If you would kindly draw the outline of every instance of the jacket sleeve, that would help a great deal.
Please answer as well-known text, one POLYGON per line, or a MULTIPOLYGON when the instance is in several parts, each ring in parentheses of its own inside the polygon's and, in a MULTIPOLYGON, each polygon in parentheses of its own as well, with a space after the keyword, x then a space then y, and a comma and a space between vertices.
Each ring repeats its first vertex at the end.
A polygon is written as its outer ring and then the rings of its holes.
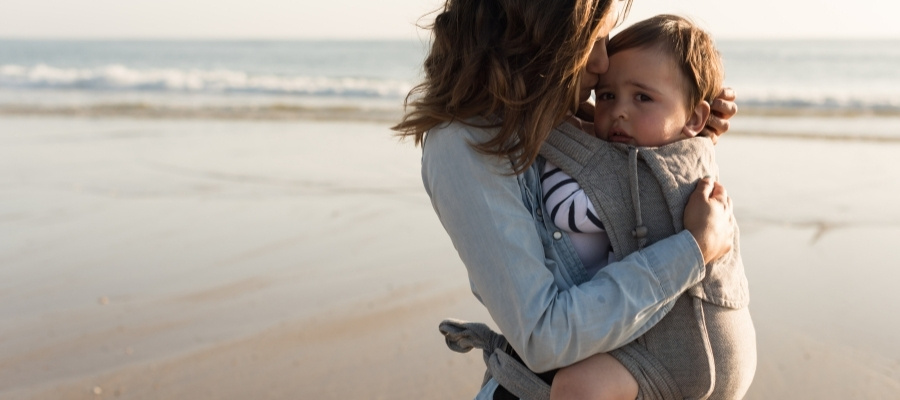
POLYGON ((510 176, 510 160, 478 153, 468 144, 479 139, 475 129, 456 123, 429 131, 423 151, 423 182, 438 216, 467 269, 473 293, 486 307, 498 327, 529 368, 541 372, 569 365, 591 355, 615 349, 639 336, 664 316, 680 293, 701 280, 705 271, 698 246, 689 233, 683 232, 658 242, 617 262, 608 265, 589 281, 563 290, 556 283, 553 272, 560 268, 553 259, 547 256, 533 216, 525 204, 518 180, 521 176, 510 176))

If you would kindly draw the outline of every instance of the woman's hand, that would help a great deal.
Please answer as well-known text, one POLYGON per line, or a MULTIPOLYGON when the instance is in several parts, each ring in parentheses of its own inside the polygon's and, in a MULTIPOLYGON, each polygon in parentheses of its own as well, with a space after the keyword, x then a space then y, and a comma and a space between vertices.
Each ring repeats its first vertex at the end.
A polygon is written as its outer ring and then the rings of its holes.
POLYGON ((589 101, 585 101, 580 104, 575 114, 569 117, 569 123, 579 128, 583 131, 591 135, 596 136, 594 129, 594 123, 593 125, 595 108, 594 104, 589 101))
POLYGON ((691 195, 685 208, 684 217, 684 226, 693 236, 699 246, 706 264, 719 258, 729 252, 733 246, 734 232, 732 220, 733 216, 733 210, 731 200, 727 195, 725 187, 707 177, 699 181, 695 190, 691 195))
POLYGON ((710 138, 715 144, 719 136, 729 129, 729 119, 733 117, 737 112, 737 106, 735 102, 736 96, 732 88, 723 88, 722 90, 710 105, 711 111, 708 121, 701 134, 710 138))
POLYGON ((594 122, 595 112, 596 108, 594 103, 590 100, 580 103, 575 115, 577 117, 582 120, 590 122, 594 122))
POLYGON ((578 128, 586 133, 596 137, 596 135, 593 122, 583 120, 577 116, 575 115, 569 117, 568 122, 572 125, 578 128))

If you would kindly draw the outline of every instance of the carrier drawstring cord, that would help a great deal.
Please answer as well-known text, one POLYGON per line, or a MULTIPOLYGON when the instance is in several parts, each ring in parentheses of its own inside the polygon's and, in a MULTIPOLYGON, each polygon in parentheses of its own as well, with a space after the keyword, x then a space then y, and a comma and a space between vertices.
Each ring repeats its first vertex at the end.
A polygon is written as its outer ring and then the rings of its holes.
POLYGON ((637 164, 638 148, 633 146, 629 148, 629 162, 630 170, 629 177, 631 193, 632 203, 635 214, 635 228, 632 232, 633 237, 638 240, 638 250, 643 249, 647 242, 648 229, 643 224, 641 212, 641 205, 639 193, 639 188, 637 164))

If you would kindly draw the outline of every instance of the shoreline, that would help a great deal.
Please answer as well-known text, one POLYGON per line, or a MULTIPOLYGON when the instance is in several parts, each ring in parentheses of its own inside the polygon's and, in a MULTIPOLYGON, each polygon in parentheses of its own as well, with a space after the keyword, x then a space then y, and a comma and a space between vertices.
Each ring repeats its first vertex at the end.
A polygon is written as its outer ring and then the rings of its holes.
MULTIPOLYGON (((389 127, 399 122, 403 116, 402 109, 368 108, 355 108, 344 106, 322 107, 308 107, 304 105, 278 105, 259 107, 158 107, 142 103, 70 107, 0 106, 0 115, 15 119, 64 119, 69 118, 78 119, 154 121, 188 121, 218 123, 230 122, 267 123, 271 122, 296 123, 314 122, 319 123, 336 123, 351 122, 383 125, 389 127)), ((824 114, 802 114, 790 115, 745 113, 743 108, 732 121, 732 127, 725 137, 756 137, 770 139, 788 139, 873 142, 885 143, 900 142, 900 116, 872 116, 861 114, 852 116, 824 114)))
POLYGON ((266 106, 181 107, 169 107, 143 103, 122 103, 120 104, 101 104, 77 106, 21 106, 0 105, 0 115, 15 117, 51 117, 126 118, 154 120, 220 120, 243 121, 334 121, 382 122, 389 123, 398 121, 402 116, 402 109, 392 110, 364 108, 356 108, 348 106, 314 107, 299 105, 275 104, 266 106))

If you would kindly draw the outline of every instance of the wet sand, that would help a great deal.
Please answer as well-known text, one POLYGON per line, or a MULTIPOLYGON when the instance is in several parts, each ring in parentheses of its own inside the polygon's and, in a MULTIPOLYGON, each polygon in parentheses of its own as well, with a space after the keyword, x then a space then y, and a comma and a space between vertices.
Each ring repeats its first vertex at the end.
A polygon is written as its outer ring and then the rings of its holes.
MULTIPOLYGON (((0 366, 0 399, 182 398, 186 399, 409 398, 472 398, 484 371, 480 354, 457 354, 447 350, 436 328, 442 317, 487 321, 490 317, 469 292, 465 271, 432 210, 419 178, 419 149, 391 138, 385 123, 356 122, 179 120, 51 117, 4 117, 0 122, 0 366)), ((897 398, 900 394, 900 323, 893 296, 900 256, 900 168, 900 141, 825 140, 741 135, 738 124, 718 146, 720 167, 742 227, 742 251, 751 285, 751 307, 759 339, 759 367, 747 399, 796 398, 897 398)))

